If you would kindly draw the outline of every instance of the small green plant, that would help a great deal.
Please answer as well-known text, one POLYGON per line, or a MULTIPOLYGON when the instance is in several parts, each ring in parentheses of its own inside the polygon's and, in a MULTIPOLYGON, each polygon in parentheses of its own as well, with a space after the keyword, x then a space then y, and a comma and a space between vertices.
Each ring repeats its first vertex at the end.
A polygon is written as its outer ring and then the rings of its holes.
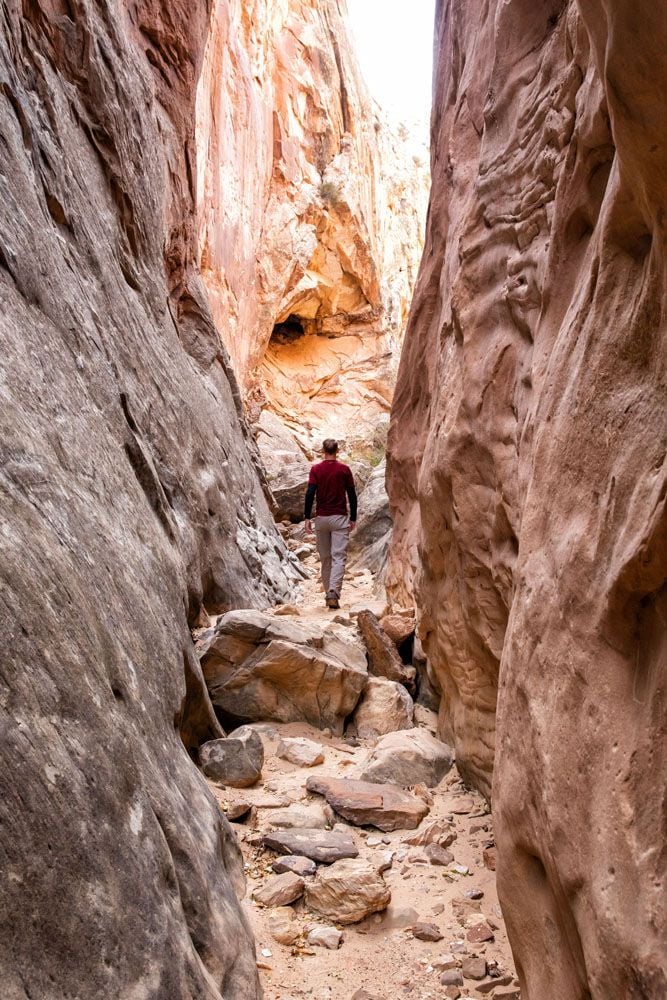
POLYGON ((339 185, 329 181, 322 181, 319 187, 319 193, 322 201, 334 207, 336 207, 343 202, 342 191, 339 185))

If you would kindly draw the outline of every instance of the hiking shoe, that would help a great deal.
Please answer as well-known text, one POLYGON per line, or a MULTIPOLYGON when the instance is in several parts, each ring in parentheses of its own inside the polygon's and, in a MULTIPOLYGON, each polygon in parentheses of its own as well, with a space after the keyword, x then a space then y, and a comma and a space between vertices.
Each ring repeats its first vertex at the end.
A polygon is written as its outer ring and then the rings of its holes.
POLYGON ((331 609, 340 609, 339 599, 334 595, 330 595, 332 596, 327 596, 326 601, 326 606, 331 609))

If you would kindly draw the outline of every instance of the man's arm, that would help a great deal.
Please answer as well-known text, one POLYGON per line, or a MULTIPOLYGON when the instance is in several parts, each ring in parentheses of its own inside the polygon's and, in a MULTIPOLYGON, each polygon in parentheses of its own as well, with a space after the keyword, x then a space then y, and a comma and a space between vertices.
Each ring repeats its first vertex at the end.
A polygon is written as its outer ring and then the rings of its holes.
POLYGON ((311 468, 309 476, 309 480, 306 493, 304 509, 305 525, 306 532, 312 532, 312 520, 311 522, 313 502, 316 495, 317 483, 315 471, 311 468))
POLYGON ((357 518, 357 495, 352 474, 350 469, 348 480, 346 487, 346 492, 349 504, 350 528, 353 531, 356 524, 357 518))

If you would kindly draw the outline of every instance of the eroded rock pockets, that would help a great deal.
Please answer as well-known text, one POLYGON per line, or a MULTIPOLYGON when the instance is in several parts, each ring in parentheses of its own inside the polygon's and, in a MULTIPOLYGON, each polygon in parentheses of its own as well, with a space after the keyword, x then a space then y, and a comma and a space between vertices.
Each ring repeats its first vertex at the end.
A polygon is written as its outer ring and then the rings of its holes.
POLYGON ((432 152, 433 181, 426 248, 403 352, 389 438, 388 482, 395 525, 387 586, 394 601, 420 606, 420 636, 443 693, 439 735, 454 745, 462 775, 494 796, 503 902, 528 999, 664 993, 664 861, 656 847, 664 840, 651 775, 665 771, 664 629, 662 625, 667 559, 664 541, 666 422, 664 217, 667 195, 664 132, 667 23, 651 3, 534 3, 514 1, 478 6, 444 2, 438 9, 432 152), (626 823, 614 821, 621 800, 626 823))

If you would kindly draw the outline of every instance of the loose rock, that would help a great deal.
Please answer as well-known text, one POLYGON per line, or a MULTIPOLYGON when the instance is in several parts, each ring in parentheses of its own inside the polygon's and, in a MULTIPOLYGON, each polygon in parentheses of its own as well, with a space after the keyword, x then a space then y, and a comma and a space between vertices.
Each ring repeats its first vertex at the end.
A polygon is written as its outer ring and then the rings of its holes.
POLYGON ((337 950, 341 945, 343 938, 343 932, 332 926, 320 926, 318 925, 311 930, 308 935, 307 940, 310 945, 322 947, 331 950, 337 950))
POLYGON ((328 864, 346 858, 356 858, 360 852, 349 835, 336 831, 327 831, 315 829, 277 830, 266 834, 262 837, 262 841, 265 846, 280 853, 303 856, 319 863, 328 864))
POLYGON ((435 942, 439 941, 443 939, 443 935, 437 925, 430 923, 420 922, 413 925, 411 929, 412 934, 416 939, 424 941, 435 942))
POLYGON ((297 829, 324 829, 327 825, 327 816, 321 804, 317 802, 294 803, 285 809, 279 809, 272 812, 269 818, 270 824, 276 828, 297 829))
POLYGON ((285 945, 290 945, 294 943, 300 935, 300 928, 293 910, 288 906, 279 906, 268 916, 267 925, 270 935, 279 943, 285 945))
POLYGON ((341 779, 312 776, 307 779, 306 789, 325 796, 332 808, 345 819, 357 825, 372 825, 384 831, 417 827, 429 810, 425 802, 394 785, 382 785, 348 779, 341 779))
POLYGON ((391 893, 383 878, 372 865, 365 861, 346 859, 318 871, 314 879, 306 888, 306 903, 308 907, 339 923, 347 924, 359 922, 371 914, 386 909, 391 899, 391 893))
POLYGON ((433 843, 437 844, 442 847, 447 847, 455 841, 457 837, 456 831, 447 821, 439 819, 430 822, 426 824, 414 834, 403 838, 403 843, 412 846, 424 846, 433 843))
POLYGON ((358 735, 362 738, 372 738, 399 730, 409 729, 413 728, 413 719, 414 703, 406 689, 401 684, 382 678, 370 677, 358 707, 354 715, 354 721, 358 735))
POLYGON ((453 854, 449 851, 441 847, 437 844, 429 844, 424 848, 424 852, 432 865, 447 867, 452 864, 455 859, 453 854))
POLYGON ((429 787, 435 787, 453 766, 454 758, 452 749, 421 728, 388 733, 379 740, 359 775, 360 779, 376 782, 391 782, 407 787, 422 783, 429 787))
POLYGON ((200 763, 206 776, 225 785, 242 788, 255 784, 260 779, 264 758, 264 752, 262 742, 258 734, 248 726, 243 726, 233 732, 225 739, 214 740, 200 746, 199 755, 200 763))
POLYGON ((258 904, 268 907, 286 906, 295 901, 303 895, 305 884, 303 878, 291 872, 286 872, 270 879, 262 886, 254 891, 253 897, 258 904))
POLYGON ((278 757, 301 767, 311 767, 323 763, 325 759, 324 751, 322 745, 304 738, 290 738, 284 737, 279 744, 276 752, 278 757))
POLYGON ((487 968, 486 961, 482 958, 467 958, 463 960, 461 969, 464 979, 477 980, 481 980, 485 978, 487 973, 487 968))
POLYGON ((413 685, 416 674, 414 667, 403 664, 395 645, 381 627, 377 618, 371 610, 366 609, 359 612, 357 619, 358 627, 367 650, 369 672, 376 677, 382 677, 408 686, 413 685))
POLYGON ((279 874, 287 872, 291 872, 302 877, 314 875, 316 871, 316 866, 315 862, 308 858, 300 856, 293 856, 289 855, 277 859, 273 861, 272 866, 273 871, 279 874))

